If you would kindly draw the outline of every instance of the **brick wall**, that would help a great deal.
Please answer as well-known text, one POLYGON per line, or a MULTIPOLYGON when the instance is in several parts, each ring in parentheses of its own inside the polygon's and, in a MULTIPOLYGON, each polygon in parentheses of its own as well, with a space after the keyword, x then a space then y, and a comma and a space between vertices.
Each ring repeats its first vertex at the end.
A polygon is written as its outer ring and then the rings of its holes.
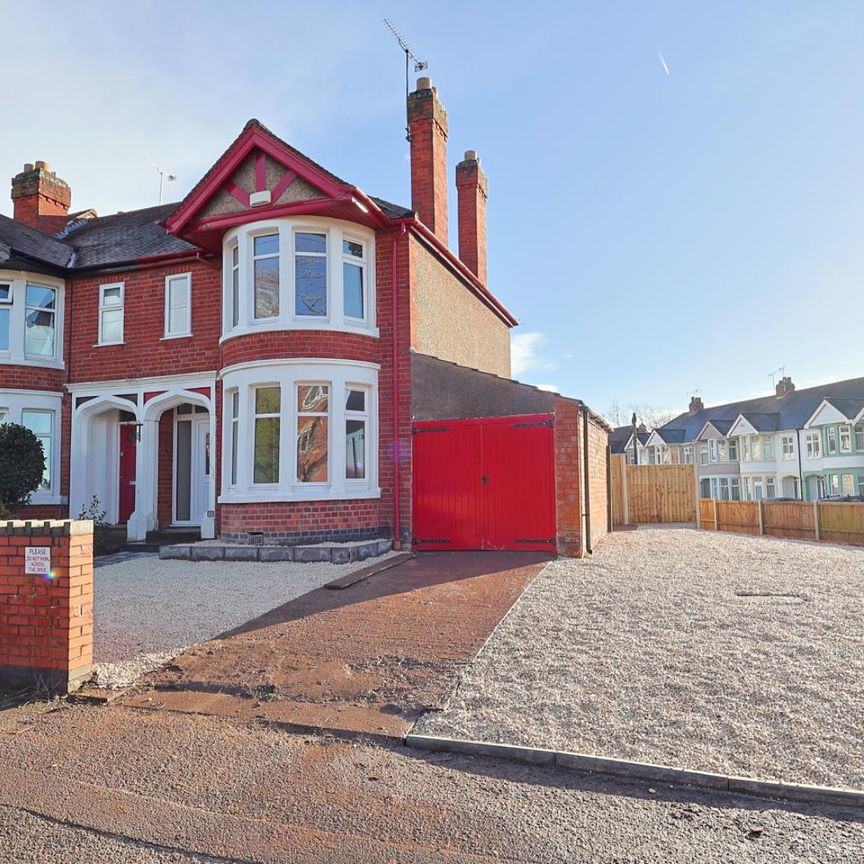
POLYGON ((608 504, 607 459, 608 432, 588 416, 588 464, 590 508, 591 514, 591 542, 592 550, 596 548, 608 532, 608 504))
POLYGON ((89 675, 92 663, 93 617, 93 570, 92 523, 63 521, 39 523, 17 521, 0 523, 0 686, 15 688, 35 686, 61 692, 76 688, 89 675), (50 548, 51 575, 25 575, 25 550, 29 545, 50 548))
POLYGON ((559 398, 555 400, 555 455, 558 553, 563 556, 582 557, 582 504, 580 478, 581 438, 581 407, 578 402, 559 398))
POLYGON ((70 334, 71 354, 67 360, 71 381, 80 382, 156 376, 209 371, 219 368, 219 340, 221 333, 221 270, 202 262, 192 260, 180 264, 72 279, 68 282, 65 325, 70 334), (192 304, 191 337, 164 339, 165 276, 187 272, 192 273, 191 292, 192 304), (124 282, 124 345, 98 346, 99 285, 124 282))

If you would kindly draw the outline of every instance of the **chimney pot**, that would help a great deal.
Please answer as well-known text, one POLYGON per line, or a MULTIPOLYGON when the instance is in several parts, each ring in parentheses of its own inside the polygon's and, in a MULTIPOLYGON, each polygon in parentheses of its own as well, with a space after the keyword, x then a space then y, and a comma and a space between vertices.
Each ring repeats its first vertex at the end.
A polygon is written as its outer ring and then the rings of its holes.
POLYGON ((423 90, 428 90, 432 89, 432 83, 430 77, 421 77, 417 79, 417 86, 416 88, 418 91, 423 90))
POLYGON ((479 161, 479 158, 475 150, 466 150, 464 154, 464 161, 479 161))
POLYGON ((32 163, 25 163, 23 170, 24 173, 28 173, 33 171, 34 169, 34 164, 32 163))
POLYGON ((35 163, 35 169, 42 170, 46 172, 50 172, 50 168, 49 163, 38 159, 35 163))

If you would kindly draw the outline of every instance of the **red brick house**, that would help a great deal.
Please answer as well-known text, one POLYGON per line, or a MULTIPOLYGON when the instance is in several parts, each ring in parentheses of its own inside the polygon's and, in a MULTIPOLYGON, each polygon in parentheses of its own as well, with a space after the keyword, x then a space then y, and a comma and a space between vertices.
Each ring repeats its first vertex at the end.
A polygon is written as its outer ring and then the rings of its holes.
MULTIPOLYGON (((383 536, 424 543, 412 528, 412 499, 440 500, 413 482, 415 421, 514 415, 513 429, 533 429, 518 417, 536 415, 553 443, 538 470, 550 470, 537 537, 513 538, 514 548, 545 548, 577 555, 606 530, 606 425, 580 404, 510 381, 510 329, 518 322, 486 287, 486 177, 473 151, 457 167, 459 255, 448 249, 447 115, 427 78, 410 97, 412 208, 374 198, 326 170, 252 120, 181 203, 101 217, 89 210, 70 214, 71 190, 44 162, 28 165, 11 181, 15 218, 0 217, 0 421, 24 423, 40 436, 48 458, 45 479, 25 515, 36 518, 76 515, 95 495, 111 523, 124 524, 133 542, 168 526, 200 529, 201 536, 288 543, 383 536)), ((496 470, 511 470, 523 440, 511 435, 496 470)), ((532 493, 510 485, 515 512, 532 493)), ((483 528, 468 545, 491 545, 483 528)), ((485 495, 480 487, 452 495, 485 495)), ((447 549, 447 536, 427 540, 447 549)))

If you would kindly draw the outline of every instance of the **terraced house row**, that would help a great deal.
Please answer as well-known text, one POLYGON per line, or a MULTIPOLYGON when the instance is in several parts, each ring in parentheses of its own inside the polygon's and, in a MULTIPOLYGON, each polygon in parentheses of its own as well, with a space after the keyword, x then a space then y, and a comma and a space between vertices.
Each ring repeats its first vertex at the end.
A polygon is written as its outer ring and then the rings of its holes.
POLYGON ((652 432, 645 444, 651 464, 696 463, 701 497, 729 500, 750 500, 788 498, 812 501, 820 498, 864 496, 864 377, 797 390, 788 375, 777 384, 775 395, 705 408, 701 399, 694 396, 687 411, 652 432))
MULTIPOLYGON (((411 158, 411 207, 375 198, 320 166, 253 119, 181 202, 102 217, 89 209, 71 212, 72 189, 44 162, 29 163, 12 180, 13 218, 0 217, 0 421, 22 423, 40 437, 48 459, 44 479, 25 516, 74 517, 95 497, 110 523, 126 525, 129 540, 140 541, 156 529, 187 528, 235 541, 284 543, 390 537, 438 548, 537 548, 577 555, 590 546, 586 499, 605 494, 605 465, 591 466, 585 454, 604 449, 608 426, 578 400, 560 398, 510 380, 510 330, 518 322, 487 287, 486 216, 488 181, 474 150, 456 166, 458 254, 449 248, 448 211, 447 114, 430 80, 422 77, 408 99, 411 158), (464 422, 459 428, 442 423, 418 430, 417 422, 441 419, 464 422), (482 428, 463 421, 516 418, 482 428), (415 447, 416 435, 437 446, 415 447), (600 474, 589 491, 589 471, 600 474)), ((592 508, 595 541, 605 530, 605 498, 592 508)))

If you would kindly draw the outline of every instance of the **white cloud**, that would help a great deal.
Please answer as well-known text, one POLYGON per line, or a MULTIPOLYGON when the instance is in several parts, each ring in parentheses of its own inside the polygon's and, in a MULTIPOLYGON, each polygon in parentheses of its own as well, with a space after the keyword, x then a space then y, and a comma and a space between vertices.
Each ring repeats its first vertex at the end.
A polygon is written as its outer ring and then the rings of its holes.
POLYGON ((524 332, 511 336, 511 360, 512 374, 516 377, 529 372, 550 371, 555 369, 556 365, 545 357, 543 353, 548 341, 544 334, 537 332, 524 332))
POLYGON ((557 385, 553 384, 537 384, 536 387, 541 390, 560 394, 560 389, 557 385))

